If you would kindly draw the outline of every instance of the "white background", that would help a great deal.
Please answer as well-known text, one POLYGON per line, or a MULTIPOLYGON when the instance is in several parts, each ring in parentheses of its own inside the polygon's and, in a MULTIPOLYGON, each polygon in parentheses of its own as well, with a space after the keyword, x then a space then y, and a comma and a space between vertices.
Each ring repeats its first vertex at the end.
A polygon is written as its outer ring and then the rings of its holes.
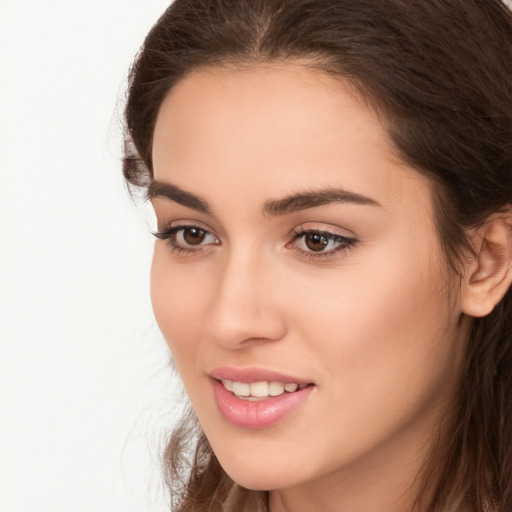
POLYGON ((0 0, 0 512, 121 512, 166 510, 158 463, 159 443, 172 424, 175 382, 171 377, 168 353, 154 323, 150 306, 148 281, 152 244, 146 210, 134 207, 123 185, 120 167, 121 146, 120 119, 127 70, 148 29, 168 4, 167 0, 89 0, 85 2, 66 0, 0 0))
POLYGON ((85 2, 65 0, 0 0, 0 512, 118 512, 166 510, 158 463, 160 437, 170 428, 173 409, 171 372, 167 350, 154 323, 150 304, 148 279, 152 245, 146 210, 135 207, 124 188, 120 164, 121 148, 120 121, 127 70, 146 33, 169 3, 163 0, 89 0, 85 2))

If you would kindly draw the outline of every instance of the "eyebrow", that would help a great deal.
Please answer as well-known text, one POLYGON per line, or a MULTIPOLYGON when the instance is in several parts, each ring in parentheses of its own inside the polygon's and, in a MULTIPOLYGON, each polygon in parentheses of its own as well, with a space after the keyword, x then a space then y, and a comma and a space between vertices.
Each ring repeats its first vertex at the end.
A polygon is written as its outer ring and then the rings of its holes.
POLYGON ((162 198, 166 198, 184 206, 206 214, 211 214, 212 212, 207 202, 198 196, 169 183, 153 180, 149 186, 146 195, 146 199, 162 198))
POLYGON ((366 196, 338 188, 328 188, 315 191, 315 190, 309 192, 294 194, 278 200, 267 201, 264 206, 263 213, 269 216, 279 216, 294 212, 316 207, 338 203, 349 203, 361 205, 376 206, 382 206, 377 201, 366 196))
MULTIPOLYGON (((376 206, 381 207, 380 203, 373 199, 363 195, 338 188, 328 188, 301 193, 294 194, 278 200, 270 200, 265 203, 262 211, 263 215, 274 217, 312 208, 327 205, 338 203, 349 203, 361 205, 376 206)), ((212 210, 206 200, 197 195, 186 191, 169 183, 155 180, 149 185, 146 196, 147 199, 160 198, 162 197, 173 201, 184 206, 206 214, 212 214, 212 210)))

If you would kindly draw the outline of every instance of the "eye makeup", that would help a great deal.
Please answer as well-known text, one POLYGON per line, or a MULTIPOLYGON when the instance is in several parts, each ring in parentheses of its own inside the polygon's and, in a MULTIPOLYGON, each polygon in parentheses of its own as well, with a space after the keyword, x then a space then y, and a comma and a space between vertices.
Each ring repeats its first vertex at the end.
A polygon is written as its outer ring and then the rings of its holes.
MULTIPOLYGON (((349 251, 358 242, 354 237, 350 237, 324 229, 313 228, 309 229, 301 226, 292 230, 292 240, 285 245, 286 248, 294 250, 298 256, 313 259, 325 259, 334 258, 342 253, 349 251)), ((208 247, 222 245, 221 239, 202 226, 193 223, 189 224, 172 225, 160 231, 152 233, 156 238, 167 241, 173 253, 183 256, 204 251, 208 247)))

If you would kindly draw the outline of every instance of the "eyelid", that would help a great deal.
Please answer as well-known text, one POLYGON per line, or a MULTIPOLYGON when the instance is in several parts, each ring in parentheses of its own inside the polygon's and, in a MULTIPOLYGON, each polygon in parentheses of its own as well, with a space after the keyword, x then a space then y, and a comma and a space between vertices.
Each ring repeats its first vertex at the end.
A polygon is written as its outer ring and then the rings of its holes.
POLYGON ((202 229, 209 232, 213 234, 214 230, 204 223, 200 221, 188 219, 178 219, 167 222, 163 221, 158 223, 158 229, 159 232, 164 232, 177 227, 184 227, 182 228, 191 227, 196 227, 202 229), (162 228, 159 227, 162 224, 162 228))
POLYGON ((352 234, 339 234, 340 228, 331 225, 328 227, 322 223, 320 228, 318 223, 305 223, 293 229, 291 235, 293 237, 286 247, 294 250, 302 257, 317 261, 334 259, 351 250, 354 246, 358 244, 358 239, 352 234), (329 242, 334 242, 338 245, 332 249, 324 251, 305 250, 296 246, 297 241, 309 234, 316 234, 325 236, 329 242))
POLYGON ((311 232, 326 233, 345 238, 350 239, 357 239, 356 235, 351 231, 345 228, 322 222, 305 222, 293 228, 290 232, 289 236, 293 236, 300 232, 311 232))
POLYGON ((215 245, 220 245, 220 239, 214 231, 200 222, 191 220, 175 220, 168 223, 164 228, 152 233, 156 238, 166 241, 173 251, 179 255, 196 254, 201 252, 210 246, 215 245), (205 232, 206 236, 210 236, 214 238, 214 242, 206 243, 200 243, 196 245, 180 244, 175 240, 179 232, 188 228, 192 229, 194 228, 205 232))

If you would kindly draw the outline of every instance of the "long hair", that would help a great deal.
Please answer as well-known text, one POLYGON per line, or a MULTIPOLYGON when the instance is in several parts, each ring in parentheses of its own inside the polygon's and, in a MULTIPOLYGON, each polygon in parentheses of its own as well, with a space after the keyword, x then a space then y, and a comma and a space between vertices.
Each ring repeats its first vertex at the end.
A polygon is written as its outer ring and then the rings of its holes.
MULTIPOLYGON (((125 115, 126 125, 124 174, 128 184, 145 187, 152 179, 152 137, 159 108, 170 89, 191 71, 206 66, 242 66, 305 58, 310 65, 351 83, 383 119, 390 139, 400 157, 419 172, 428 176, 433 184, 437 228, 446 256, 455 272, 459 269, 460 256, 468 250, 467 229, 484 221, 489 214, 512 204, 512 14, 500 0, 176 0, 165 12, 147 36, 133 66, 125 115)), ((431 512, 462 508, 477 512, 511 512, 512 504, 512 294, 510 290, 488 317, 474 319, 467 345, 455 409, 432 446, 431 455, 420 475, 424 484, 416 502, 417 508, 431 512)), ((180 511, 264 511, 267 507, 266 494, 240 488, 225 474, 195 420, 189 417, 170 439, 165 455, 165 467, 174 502, 180 511), (187 459, 186 441, 192 436, 198 441, 195 455, 187 459)))

